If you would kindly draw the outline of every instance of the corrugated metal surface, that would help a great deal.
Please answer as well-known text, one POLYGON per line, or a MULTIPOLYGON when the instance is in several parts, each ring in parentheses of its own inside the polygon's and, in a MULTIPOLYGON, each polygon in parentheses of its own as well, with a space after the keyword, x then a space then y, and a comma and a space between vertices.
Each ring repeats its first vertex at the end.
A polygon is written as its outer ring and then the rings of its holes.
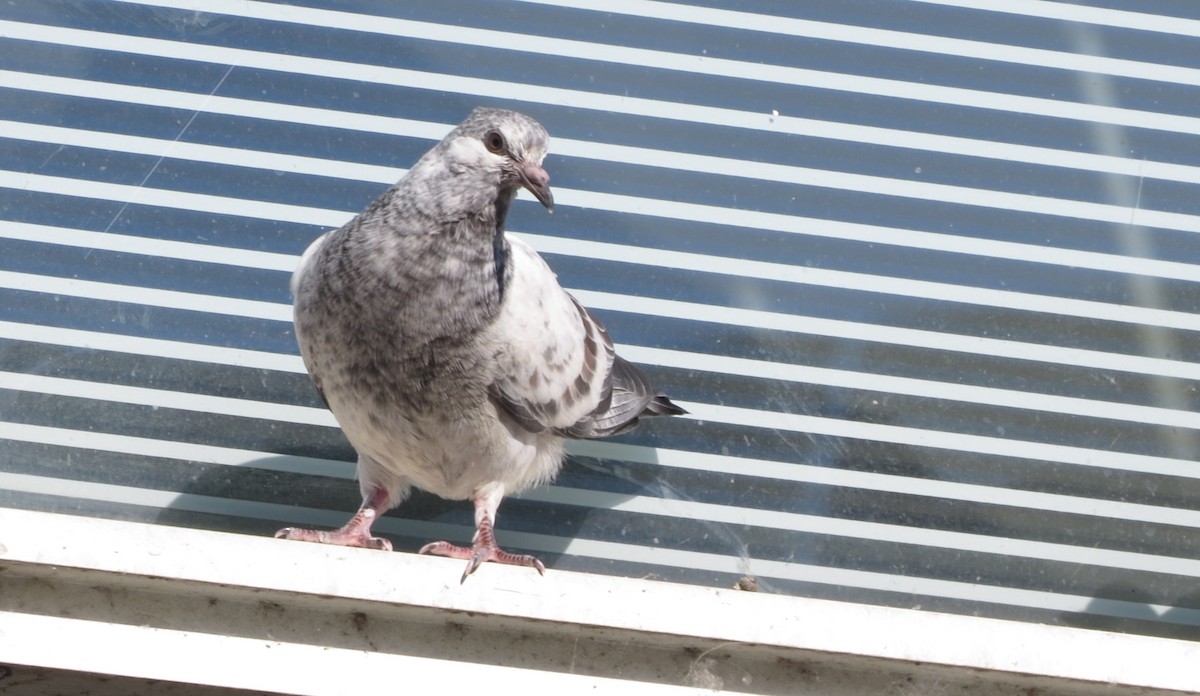
MULTIPOLYGON (((766 591, 1189 637, 1200 635, 1200 414, 1200 241, 1200 7, 1163 2, 873 1, 802 3, 495 2, 448 0, 441 3, 17 0, 0 9, 0 505, 267 534, 283 524, 339 525, 359 502, 350 449, 303 374, 291 332, 287 275, 313 237, 351 217, 477 104, 516 108, 544 122, 554 139, 546 164, 557 186, 554 217, 520 202, 510 219, 616 338, 695 417, 656 422, 614 442, 578 443, 559 482, 504 504, 500 542, 541 554, 551 567, 721 584, 754 574, 766 591)), ((469 536, 470 506, 419 495, 380 524, 407 551, 436 536, 469 536)))

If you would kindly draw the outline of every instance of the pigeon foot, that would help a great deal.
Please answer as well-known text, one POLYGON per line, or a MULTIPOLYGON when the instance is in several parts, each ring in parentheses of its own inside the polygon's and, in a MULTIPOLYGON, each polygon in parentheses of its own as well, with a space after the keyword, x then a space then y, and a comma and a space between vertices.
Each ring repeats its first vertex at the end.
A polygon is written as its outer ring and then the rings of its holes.
POLYGON ((370 536, 365 530, 355 529, 348 525, 336 530, 329 531, 291 527, 278 530, 275 534, 275 538, 343 546, 366 548, 387 551, 392 551, 392 543, 385 538, 370 536))
POLYGON ((390 540, 370 535, 372 525, 387 507, 388 494, 383 488, 376 488, 364 502, 352 519, 339 529, 329 531, 288 527, 279 530, 273 535, 277 538, 317 543, 391 551, 393 547, 390 540))
POLYGON ((501 564, 523 566, 535 568, 540 574, 544 575, 545 568, 543 563, 534 556, 507 552, 495 545, 494 541, 490 544, 477 543, 470 548, 453 545, 445 541, 437 541, 424 545, 417 553, 434 555, 467 560, 468 565, 462 576, 460 583, 465 581, 467 577, 474 573, 476 569, 485 562, 492 562, 501 564))
POLYGON ((445 541, 436 541, 425 545, 419 550, 418 554, 430 554, 467 560, 468 564, 459 582, 463 582, 485 562, 531 567, 536 569, 540 575, 544 575, 545 568, 542 562, 532 555, 514 554, 503 550, 496 544, 492 519, 494 507, 489 511, 487 497, 477 497, 474 501, 476 509, 476 534, 471 548, 457 546, 445 541))

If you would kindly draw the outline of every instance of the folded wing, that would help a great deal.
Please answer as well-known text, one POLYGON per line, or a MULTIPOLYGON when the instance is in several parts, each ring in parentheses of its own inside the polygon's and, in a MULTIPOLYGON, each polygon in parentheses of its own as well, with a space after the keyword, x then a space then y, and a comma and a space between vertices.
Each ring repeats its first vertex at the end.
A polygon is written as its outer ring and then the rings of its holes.
POLYGON ((495 403, 523 428, 531 432, 550 432, 569 438, 599 438, 633 429, 641 415, 678 415, 686 412, 653 388, 645 374, 615 354, 608 332, 582 305, 559 286, 555 275, 535 251, 519 240, 509 236, 512 273, 505 304, 496 326, 496 339, 500 346, 500 373, 488 390, 495 403))

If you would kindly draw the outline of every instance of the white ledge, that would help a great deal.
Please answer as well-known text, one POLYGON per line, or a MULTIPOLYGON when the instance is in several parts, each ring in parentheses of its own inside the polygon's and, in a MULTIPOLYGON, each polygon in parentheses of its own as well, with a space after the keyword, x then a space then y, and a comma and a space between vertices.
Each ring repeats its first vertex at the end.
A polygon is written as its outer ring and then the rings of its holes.
POLYGON ((639 693, 713 692, 858 694, 882 693, 898 684, 961 684, 982 695, 1037 688, 1063 694, 1200 692, 1200 645, 1183 641, 550 570, 542 577, 528 569, 486 565, 461 586, 462 561, 349 549, 256 537, 0 508, 0 665, 97 674, 294 694, 345 694, 354 686, 423 678, 486 679, 490 688, 597 690, 639 693))

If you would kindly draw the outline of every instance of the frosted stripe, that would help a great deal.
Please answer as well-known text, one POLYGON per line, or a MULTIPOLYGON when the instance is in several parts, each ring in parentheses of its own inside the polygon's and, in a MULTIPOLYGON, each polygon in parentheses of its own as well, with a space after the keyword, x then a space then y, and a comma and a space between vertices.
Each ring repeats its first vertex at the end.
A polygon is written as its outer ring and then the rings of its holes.
MULTIPOLYGON (((517 95, 527 101, 621 112, 633 107, 629 97, 404 69, 146 38, 0 20, 0 32, 14 38, 95 49, 279 71, 316 76, 510 99, 517 95), (625 102, 625 109, 608 108, 615 101, 625 102)), ((1155 112, 852 75, 677 55, 639 49, 617 49, 584 44, 594 55, 577 56, 582 58, 781 83, 790 87, 801 86, 968 107, 1184 133, 1200 134, 1200 119, 1155 112)), ((649 116, 667 111, 700 113, 700 107, 687 104, 637 100, 649 116)), ((758 120, 769 124, 774 116, 763 113, 758 120)))
POLYGON ((690 402, 683 405, 695 419, 744 426, 893 443, 902 445, 987 454, 1100 468, 1194 479, 1200 479, 1200 462, 1156 456, 968 434, 934 431, 883 424, 869 423, 690 402))
MULTIPOLYGON (((784 66, 659 51, 613 44, 564 39, 542 35, 530 35, 459 25, 448 25, 380 16, 292 6, 284 6, 247 0, 123 0, 142 4, 341 29, 548 55, 630 65, 644 65, 665 69, 792 84, 789 75, 804 75, 812 72, 784 66)), ((652 16, 678 21, 698 22, 721 27, 764 30, 782 34, 945 54, 983 60, 1001 61, 1191 85, 1200 84, 1200 71, 1183 67, 963 40, 934 35, 910 33, 680 5, 639 2, 602 3, 595 1, 564 4, 595 10, 652 16)))
MULTIPOLYGON (((1076 365, 1110 370, 1140 372, 1190 379, 1200 379, 1200 364, 1154 358, 962 335, 792 315, 756 310, 728 310, 737 313, 740 325, 756 328, 867 341, 885 341, 893 344, 1017 359, 1076 365)), ((716 323, 729 323, 727 309, 706 304, 638 297, 636 310, 623 305, 628 296, 585 290, 571 290, 588 307, 716 323)))
MULTIPOLYGON (((898 377, 660 349, 622 344, 619 348, 622 354, 634 362, 747 376, 1000 406, 1196 429, 1200 427, 1200 416, 1187 411, 898 377)), ((94 349, 110 349, 221 364, 244 365, 249 363, 262 368, 303 373, 303 366, 298 357, 193 344, 0 322, 0 337, 74 345, 85 344, 94 349)), ((294 422, 309 422, 289 410, 297 407, 283 407, 285 415, 273 414, 268 405, 252 402, 249 411, 228 410, 226 400, 215 397, 185 396, 180 399, 194 405, 195 409, 243 416, 263 413, 263 417, 294 422)), ((175 408, 174 402, 149 400, 133 387, 112 386, 110 399, 175 408)), ((57 391, 53 393, 90 398, 103 398, 108 386, 102 386, 77 392, 57 391)), ((48 389, 62 389, 90 383, 73 380, 45 382, 48 389)), ((0 373, 0 384, 12 385, 22 380, 14 373, 0 373)), ((27 375, 26 379, 33 383, 54 378, 27 375)), ((323 409, 306 409, 295 413, 308 414, 323 409)), ((22 390, 35 390, 31 385, 22 390)))
POLYGON ((197 443, 169 441, 90 431, 83 431, 0 421, 0 439, 30 443, 84 449, 114 453, 238 467, 249 466, 256 468, 287 473, 353 479, 355 475, 355 462, 350 462, 206 445, 197 443))
MULTIPOLYGON (((665 466, 783 479, 816 484, 857 488, 1102 517, 1200 528, 1200 511, 1135 504, 975 485, 726 456, 648 448, 593 441, 568 442, 569 448, 584 456, 660 463, 665 466)), ((11 423, 0 422, 0 439, 188 461, 195 461, 232 466, 245 466, 299 474, 354 478, 353 462, 327 460, 102 433, 11 423)))
POLYGON ((756 310, 739 309, 673 300, 630 296, 580 289, 570 290, 587 307, 717 323, 724 323, 766 329, 869 341, 876 341, 881 336, 889 336, 889 342, 905 345, 1040 361, 1085 365, 1125 371, 1133 371, 1135 363, 1150 374, 1166 374, 1194 379, 1198 373, 1195 364, 1169 360, 993 339, 888 327, 879 325, 816 318, 756 310))
MULTIPOLYGON (((389 167, 257 150, 194 143, 181 140, 170 140, 100 131, 77 129, 0 119, 0 136, 7 138, 152 156, 274 171, 322 176, 345 179, 389 183, 396 181, 406 170, 389 167)), ((122 90, 114 89, 109 98, 118 98, 122 90)), ((392 135, 404 135, 404 131, 395 131, 392 135)))
MULTIPOLYGON (((692 414, 683 418, 812 434, 880 441, 908 445, 980 453, 1191 478, 1200 478, 1200 466, 1195 462, 1168 458, 1025 441, 785 413, 679 401, 692 414)), ((19 373, 0 372, 0 388, 153 406, 269 420, 336 427, 332 414, 322 409, 136 387, 106 384, 19 373)))
POLYGON ((0 321, 0 338, 87 349, 183 360, 238 367, 244 367, 304 374, 306 370, 299 356, 295 355, 209 345, 58 327, 0 321))
POLYGON ((151 306, 287 322, 292 322, 292 313, 290 305, 149 288, 5 271, 0 271, 0 288, 151 306))
MULTIPOLYGON (((1200 510, 1173 508, 973 484, 804 464, 672 449, 656 449, 604 441, 568 441, 567 450, 577 456, 651 464, 696 471, 782 480, 820 485, 837 486, 1033 509, 1144 522, 1200 527, 1200 510)), ((664 497, 673 495, 668 484, 664 497)))
POLYGON ((0 371, 0 388, 59 396, 97 400, 163 408, 336 428, 337 424, 331 412, 325 409, 202 394, 53 377, 41 375, 0 371))
MULTIPOLYGON (((195 243, 11 221, 0 221, 0 237, 27 241, 228 265, 291 273, 299 259, 291 255, 195 243)), ((791 265, 748 260, 734 260, 722 257, 512 231, 544 254, 555 254, 706 272, 729 273, 732 263, 739 263, 738 275, 775 280, 792 280, 797 274, 791 265)), ((1192 264, 1013 244, 1014 252, 1005 257, 1018 260, 1190 281, 1198 280, 1200 269, 1192 264), (1026 249, 1033 253, 1020 253, 1026 249)), ((975 255, 992 256, 1007 249, 993 248, 987 240, 961 240, 972 244, 979 243, 975 255)), ((949 240, 958 239, 945 235, 928 235, 949 240)), ((890 230, 903 235, 903 230, 890 230)))
POLYGON ((1200 413, 1176 409, 1054 395, 1041 393, 894 376, 867 372, 851 371, 629 345, 620 345, 620 354, 637 363, 793 382, 1004 407, 1183 428, 1200 429, 1200 413))
POLYGON ((1082 23, 1186 36, 1192 38, 1200 36, 1200 21, 1181 17, 1149 13, 1141 13, 1097 7, 1074 3, 1050 2, 1043 0, 915 0, 921 2, 994 12, 1016 14, 1076 23, 1082 23))
MULTIPOLYGON (((1131 219, 1141 219, 1144 224, 1200 231, 1200 217, 1139 208, 1132 212, 1128 207, 907 180, 650 149, 554 139, 555 153, 598 160, 800 185, 997 208, 1126 224, 1131 219)), ((4 121, 0 121, 5 137, 247 167, 390 184, 404 175, 404 169, 181 142, 4 121)), ((1200 167, 1180 173, 1200 184, 1200 167)), ((434 130, 438 124, 429 124, 428 130, 434 130)))
POLYGON ((0 220, 0 238, 157 257, 292 273, 300 258, 293 255, 162 239, 61 227, 0 220))
MULTIPOLYGON (((1200 314, 1032 294, 797 266, 774 265, 787 281, 812 285, 944 301, 950 298, 956 302, 1028 311, 1198 331, 1200 327, 1200 314)), ((350 218, 353 213, 152 188, 145 188, 21 173, 0 171, 0 186, 109 200, 122 200, 144 204, 262 218, 338 226, 350 218)), ((766 265, 762 262, 723 258, 719 267, 728 273, 754 276, 753 268, 766 265)), ((567 205, 580 204, 573 189, 559 189, 555 196, 567 205)), ((653 203, 645 199, 632 199, 634 205, 653 203)))
POLYGON ((682 499, 655 498, 559 487, 544 487, 529 490, 520 496, 524 499, 653 515, 740 526, 749 525, 811 534, 835 536, 892 543, 930 546, 947 549, 1090 565, 1130 570, 1192 576, 1200 575, 1200 560, 1011 538, 768 510, 704 503, 682 499))
MULTIPOLYGON (((689 111, 654 113, 654 117, 707 122, 734 128, 753 129, 812 137, 872 144, 891 148, 902 142, 903 148, 1124 175, 1196 183, 1200 180, 1200 167, 995 141, 784 116, 762 123, 760 115, 709 107, 696 107, 704 118, 693 118, 689 111)), ((439 140, 452 126, 405 119, 151 88, 0 70, 0 86, 49 93, 166 107, 362 131, 439 140)), ((555 138, 552 146, 556 153, 601 159, 630 152, 655 153, 641 156, 653 158, 662 152, 613 144, 555 138)), ((630 100, 631 107, 616 103, 607 111, 644 115, 635 107, 645 100, 630 100)), ((737 172, 755 163, 742 160, 728 160, 739 163, 737 172)), ((340 168, 334 167, 330 176, 336 176, 340 168)))
MULTIPOLYGON (((355 211, 338 211, 254 200, 125 185, 0 170, 0 186, 21 190, 175 208, 305 224, 326 228, 337 228, 354 216, 355 211)), ((763 212, 722 208, 714 206, 560 188, 555 188, 554 195, 556 205, 573 206, 680 220, 821 236, 838 239, 858 239, 876 244, 893 244, 889 237, 893 230, 763 212)), ((1057 257, 1059 265, 1072 265, 1076 257, 1103 270, 1121 271, 1117 256, 1045 247, 1042 253, 1027 252, 1030 246, 928 233, 909 233, 919 235, 917 246, 987 256, 994 250, 1003 258, 1029 259, 1036 263, 1056 263, 1049 259, 1057 257)), ((1130 258, 1127 272, 1146 270, 1149 274, 1195 281, 1200 275, 1195 265, 1130 258)), ((723 258, 722 264, 737 263, 739 259, 723 258)), ((904 241, 905 230, 899 230, 901 236, 894 241, 904 241)), ((804 269, 806 275, 817 269, 804 269)))
MULTIPOLYGON (((1081 54, 899 31, 856 25, 835 23, 649 0, 521 0, 524 2, 659 19, 764 33, 809 37, 840 42, 1045 67, 1191 85, 1200 84, 1200 71, 1180 66, 1081 54)), ((1107 11, 1115 15, 1125 15, 1138 25, 1164 27, 1170 24, 1155 16, 1107 11)), ((1092 12, 1072 10, 1061 11, 1061 18, 1071 21, 1087 21, 1098 16, 1092 12)), ((993 10, 1015 12, 1007 3, 991 3, 993 10)), ((1193 34, 1200 33, 1200 22, 1182 20, 1196 28, 1193 34)))
MULTIPOLYGON (((794 265, 744 260, 663 249, 640 247, 520 232, 515 232, 542 253, 550 253, 708 272, 729 273, 732 261, 745 264, 736 269, 736 275, 776 280, 794 280, 798 274, 794 265)), ((1200 266, 1184 263, 1029 245, 929 234, 928 237, 940 237, 949 242, 954 239, 962 244, 945 243, 942 250, 1037 263, 1042 263, 1195 282, 1200 282, 1200 266)), ((876 228, 882 233, 868 240, 874 243, 893 244, 899 242, 894 238, 884 241, 886 233, 905 238, 910 232, 905 230, 876 228)), ((810 220, 815 227, 830 226, 828 221, 810 220)), ((853 234, 830 234, 834 238, 855 239, 853 234)), ((819 237, 822 231, 813 231, 819 237)))
MULTIPOLYGON (((793 233, 953 252, 1195 281, 1200 277, 1200 270, 1191 264, 990 240, 809 218, 745 212, 765 224, 760 227, 793 233)), ((199 161, 389 184, 399 179, 406 170, 346 162, 91 131, 78 130, 0 120, 0 130, 8 137, 199 161)), ((743 161, 704 157, 702 162, 692 155, 577 141, 555 139, 555 149, 567 155, 677 168, 686 171, 705 171, 725 175, 736 172, 743 161)), ((690 211, 690 219, 707 222, 720 216, 707 214, 708 206, 688 206, 660 201, 656 203, 667 208, 653 214, 680 218, 690 211), (671 205, 680 208, 680 215, 672 216, 671 205)), ((748 166, 738 174, 775 181, 766 171, 759 172, 748 166)), ((430 124, 420 132, 436 131, 439 135, 450 127, 430 124)), ((577 192, 593 208, 604 206, 604 200, 587 201, 588 192, 577 192)), ((1187 174, 1200 184, 1200 168, 1187 167, 1187 174)), ((403 134, 406 122, 397 122, 392 134, 403 134)), ((1119 162, 1128 162, 1119 158, 1107 158, 1119 162)))
MULTIPOLYGON (((1188 625, 1200 623, 1200 611, 1169 606, 1111 600, 1095 606, 1091 597, 935 579, 705 553, 576 538, 504 531, 500 532, 509 545, 534 551, 560 553, 611 560, 742 575, 747 574, 766 580, 774 578, 831 585, 1049 610, 1144 619, 1148 609, 1159 615, 1157 620, 1188 625)), ((293 506, 228 499, 40 477, 0 472, 0 488, 22 492, 205 513, 280 520, 303 519, 308 523, 335 526, 345 521, 345 513, 293 506)), ((459 526, 382 517, 375 528, 386 533, 435 537, 452 535, 469 536, 469 530, 459 526)))
POLYGON ((338 227, 353 217, 354 213, 334 211, 302 206, 179 191, 0 170, 0 187, 95 199, 105 201, 172 208, 305 224, 326 228, 338 227))
MULTIPOLYGON (((1200 380, 1200 365, 1181 361, 1019 342, 776 313, 573 289, 573 293, 588 306, 594 308, 774 330, 993 356, 1200 380)), ((19 290, 105 300, 291 322, 290 305, 159 290, 29 274, 0 272, 0 287, 19 290)))
MULTIPOLYGON (((655 464, 668 467, 776 479, 798 482, 931 497, 1142 522, 1200 528, 1200 511, 927 479, 739 457, 645 447, 602 441, 568 441, 567 446, 572 455, 655 464)), ((0 421, 0 439, 133 455, 256 468, 288 473, 353 479, 355 463, 239 449, 0 421)), ((663 497, 669 498, 672 491, 666 490, 663 497)))
MULTIPOLYGON (((962 533, 773 511, 742 508, 680 500, 625 495, 558 487, 529 490, 522 497, 529 500, 603 508, 627 512, 694 519, 698 521, 740 525, 755 525, 800 532, 940 547, 980 553, 988 553, 1071 562, 1133 570, 1193 575, 1200 574, 1200 561, 1102 549, 962 533)), ((320 469, 316 461, 299 463, 303 469, 320 469)))

